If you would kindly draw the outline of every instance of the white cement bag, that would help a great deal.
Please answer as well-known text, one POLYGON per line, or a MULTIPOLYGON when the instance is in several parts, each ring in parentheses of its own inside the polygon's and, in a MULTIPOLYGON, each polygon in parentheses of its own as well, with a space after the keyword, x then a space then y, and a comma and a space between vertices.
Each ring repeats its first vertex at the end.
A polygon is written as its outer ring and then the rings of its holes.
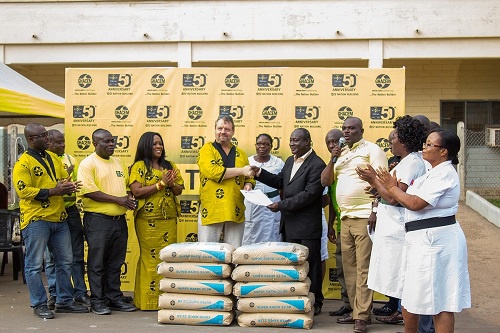
POLYGON ((226 325, 230 325, 234 318, 234 312, 206 311, 184 310, 162 309, 158 311, 158 323, 167 324, 176 324, 199 325, 213 325, 217 326, 226 325))
POLYGON ((296 266, 292 265, 281 265, 277 266, 271 265, 238 265, 233 271, 231 275, 233 280, 240 282, 251 281, 304 281, 306 278, 309 271, 309 265, 307 261, 304 264, 296 266))
POLYGON ((233 286, 233 281, 229 279, 223 280, 201 280, 179 279, 163 278, 159 284, 159 289, 162 291, 172 293, 194 294, 213 295, 227 295, 231 294, 233 286))
MULTIPOLYGON (((237 282, 233 288, 233 295, 240 297, 259 297, 282 296, 307 296, 309 291, 311 282, 309 278, 307 278, 301 282, 237 282)), ((160 285, 161 287, 161 280, 160 285)))
POLYGON ((279 242, 265 242, 261 243, 258 243, 241 246, 233 252, 233 264, 253 264, 276 265, 284 265, 291 264, 293 265, 302 264, 308 259, 309 249, 305 246, 295 243, 279 242))
POLYGON ((157 272, 158 274, 168 278, 197 279, 220 279, 229 277, 232 269, 230 265, 226 264, 206 263, 169 263, 163 262, 157 265, 157 272))
POLYGON ((168 262, 192 262, 215 263, 231 263, 232 259, 232 253, 235 248, 231 245, 226 243, 204 242, 185 242, 183 243, 173 243, 161 249, 159 255, 161 260, 168 262))
POLYGON ((265 327, 278 327, 297 328, 308 329, 312 328, 313 324, 313 319, 314 311, 310 311, 310 312, 302 314, 280 313, 241 313, 238 317, 238 322, 239 326, 248 327, 264 326, 265 327))
POLYGON ((164 293, 159 296, 159 301, 158 306, 162 309, 192 310, 213 311, 232 311, 234 303, 232 297, 223 296, 201 295, 169 293, 164 293))
POLYGON ((271 312, 274 313, 305 313, 311 311, 313 308, 315 298, 313 293, 309 293, 309 296, 294 296, 272 297, 263 297, 241 298, 237 300, 237 310, 244 312, 263 313, 271 312))

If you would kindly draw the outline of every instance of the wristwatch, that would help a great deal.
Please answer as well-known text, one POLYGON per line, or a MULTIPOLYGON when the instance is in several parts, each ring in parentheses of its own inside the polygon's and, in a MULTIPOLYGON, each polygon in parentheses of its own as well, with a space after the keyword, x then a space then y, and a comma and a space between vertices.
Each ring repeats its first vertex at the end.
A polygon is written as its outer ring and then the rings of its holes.
POLYGON ((372 212, 376 214, 378 210, 378 208, 379 207, 375 206, 373 207, 372 208, 372 212))

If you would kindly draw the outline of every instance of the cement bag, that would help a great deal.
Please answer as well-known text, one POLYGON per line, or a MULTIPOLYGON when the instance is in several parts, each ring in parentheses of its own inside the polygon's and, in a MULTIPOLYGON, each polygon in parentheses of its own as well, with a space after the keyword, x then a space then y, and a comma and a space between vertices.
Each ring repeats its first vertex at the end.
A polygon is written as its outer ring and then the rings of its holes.
POLYGON ((237 302, 237 310, 244 312, 263 313, 271 312, 274 313, 305 313, 311 311, 313 308, 315 298, 313 293, 309 293, 309 296, 294 296, 272 297, 263 297, 241 298, 237 302))
POLYGON ((166 262, 192 262, 215 263, 231 263, 232 259, 232 253, 235 248, 231 245, 226 243, 204 242, 186 242, 182 243, 177 243, 171 244, 161 249, 159 254, 160 259, 166 262))
MULTIPOLYGON (((259 297, 282 296, 307 296, 308 294, 311 282, 309 278, 307 278, 301 282, 237 282, 233 288, 233 295, 240 297, 259 297)), ((161 287, 161 280, 160 285, 161 287)))
POLYGON ((265 242, 261 243, 258 243, 242 246, 236 249, 233 253, 233 264, 253 264, 276 265, 284 265, 291 264, 293 265, 302 264, 308 259, 309 250, 307 247, 299 244, 283 242, 265 242))
POLYGON ((231 294, 233 286, 233 281, 229 279, 225 280, 200 280, 178 279, 163 278, 159 284, 159 289, 162 291, 172 293, 194 294, 213 295, 227 295, 231 294))
POLYGON ((280 313, 241 313, 238 317, 238 322, 239 326, 248 327, 262 326, 269 327, 280 327, 295 328, 308 329, 312 328, 313 324, 313 319, 314 311, 310 311, 310 312, 302 314, 280 313))
POLYGON ((169 263, 163 262, 157 265, 157 272, 158 274, 168 278, 197 279, 217 279, 226 278, 230 276, 232 268, 227 264, 205 263, 169 263))
POLYGON ((238 265, 233 271, 231 275, 233 280, 240 282, 251 281, 304 281, 307 276, 309 269, 309 265, 307 261, 304 264, 296 266, 290 265, 282 265, 278 266, 270 265, 238 265))
POLYGON ((199 325, 230 325, 234 318, 234 312, 206 311, 184 310, 162 309, 158 311, 158 323, 167 324, 176 324, 199 325))
POLYGON ((159 300, 158 304, 159 308, 164 309, 189 310, 218 311, 229 311, 233 310, 233 306, 234 304, 232 298, 225 296, 200 295, 188 294, 164 293, 159 296, 159 300))

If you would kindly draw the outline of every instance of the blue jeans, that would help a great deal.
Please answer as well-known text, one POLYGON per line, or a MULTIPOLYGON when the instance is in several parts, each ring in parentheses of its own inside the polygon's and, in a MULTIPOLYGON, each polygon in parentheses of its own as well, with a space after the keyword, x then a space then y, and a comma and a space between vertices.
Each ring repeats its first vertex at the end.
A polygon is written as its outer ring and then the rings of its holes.
POLYGON ((70 232, 66 221, 62 222, 50 222, 41 220, 30 222, 22 231, 22 235, 24 242, 26 251, 25 262, 25 271, 26 281, 29 289, 31 306, 34 307, 47 303, 47 296, 42 279, 41 275, 43 264, 44 251, 47 246, 54 257, 57 284, 56 282, 57 305, 67 305, 73 303, 73 287, 70 281, 72 256, 70 232))
MULTIPOLYGON (((71 268, 71 275, 74 287, 74 295, 76 299, 87 293, 86 285, 84 279, 85 268, 84 267, 84 244, 83 227, 79 212, 75 206, 72 206, 67 209, 68 216, 66 221, 67 221, 71 237, 71 242, 73 257, 71 268)), ((47 278, 49 294, 51 296, 57 296, 56 291, 56 280, 55 265, 52 254, 51 254, 47 247, 45 255, 45 263, 46 261, 45 271, 47 278)))

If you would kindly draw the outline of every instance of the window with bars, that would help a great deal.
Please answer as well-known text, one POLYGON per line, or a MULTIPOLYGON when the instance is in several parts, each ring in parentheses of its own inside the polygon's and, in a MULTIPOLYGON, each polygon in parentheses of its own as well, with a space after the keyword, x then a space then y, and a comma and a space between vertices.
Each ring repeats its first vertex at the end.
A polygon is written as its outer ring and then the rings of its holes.
POLYGON ((484 132, 485 128, 490 125, 500 125, 500 101, 494 100, 487 101, 441 101, 441 126, 442 128, 456 133, 456 126, 459 121, 463 121, 467 130, 478 132, 484 132))

